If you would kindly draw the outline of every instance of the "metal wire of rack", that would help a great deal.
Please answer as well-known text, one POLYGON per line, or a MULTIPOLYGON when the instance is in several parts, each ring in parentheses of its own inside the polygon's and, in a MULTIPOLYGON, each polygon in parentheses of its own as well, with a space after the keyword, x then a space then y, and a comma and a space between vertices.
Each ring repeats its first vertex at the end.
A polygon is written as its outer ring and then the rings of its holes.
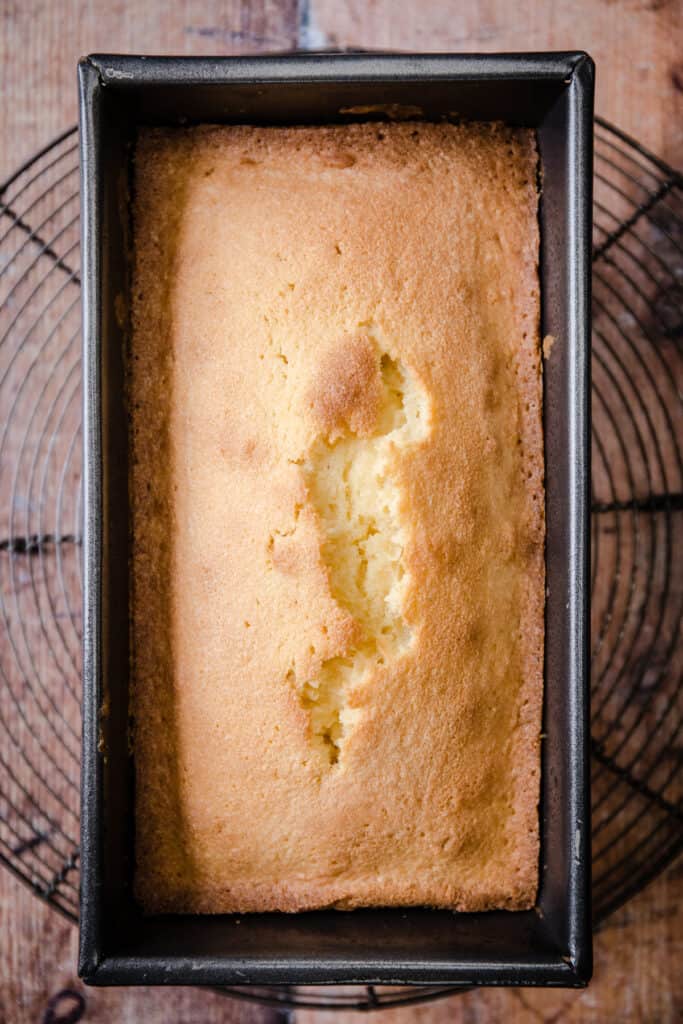
MULTIPOLYGON (((595 134, 593 397, 592 612, 593 898, 596 924, 638 891, 683 849, 683 726, 683 577, 674 570, 683 535, 683 177, 611 125, 598 119, 595 134)), ((80 639, 81 635, 80 516, 81 422, 80 418, 79 197, 77 135, 72 127, 30 159, 0 187, 0 549, 0 861, 67 918, 77 920, 78 881, 80 639)), ((431 1000, 458 991, 448 987, 370 988, 229 989, 226 993, 278 1007, 372 1009, 431 1000)))

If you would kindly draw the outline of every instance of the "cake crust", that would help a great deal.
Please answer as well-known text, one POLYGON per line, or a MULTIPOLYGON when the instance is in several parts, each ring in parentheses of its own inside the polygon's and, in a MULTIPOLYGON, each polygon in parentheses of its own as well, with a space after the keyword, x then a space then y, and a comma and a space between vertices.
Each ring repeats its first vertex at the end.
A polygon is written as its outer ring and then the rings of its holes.
POLYGON ((466 910, 530 908, 536 896, 544 618, 544 514, 538 271, 537 156, 533 132, 492 124, 396 123, 307 128, 210 127, 143 130, 135 152, 134 251, 129 387, 131 443, 133 701, 136 778, 136 895, 148 912, 236 912, 424 904, 466 910))

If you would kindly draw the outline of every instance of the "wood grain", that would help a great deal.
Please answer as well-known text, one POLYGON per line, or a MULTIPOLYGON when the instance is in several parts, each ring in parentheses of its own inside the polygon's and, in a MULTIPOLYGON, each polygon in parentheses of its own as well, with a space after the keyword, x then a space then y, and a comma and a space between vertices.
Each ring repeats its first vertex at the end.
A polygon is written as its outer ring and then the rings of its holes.
POLYGON ((160 0, 9 0, 0 0, 0 65, 3 83, 0 92, 0 181, 32 153, 77 120, 76 64, 81 55, 94 52, 190 55, 225 55, 273 50, 288 50, 298 44, 298 13, 296 0, 258 0, 244 4, 237 0, 176 0, 168 4, 160 0))
MULTIPOLYGON (((568 48, 588 50, 598 62, 597 110, 679 167, 683 162, 683 61, 681 57, 682 4, 674 0, 567 0, 561 5, 532 0, 427 0, 411 5, 384 0, 260 0, 181 0, 171 5, 157 0, 0 0, 0 180, 76 118, 75 64, 81 53, 100 51, 213 55, 306 47, 347 46, 427 51, 446 50, 481 51, 568 48)), ((683 1015, 683 920, 678 909, 683 903, 683 866, 681 862, 613 917, 596 939, 596 978, 585 992, 482 990, 425 1006, 383 1013, 379 1020, 401 1024, 563 1022, 675 1022, 683 1015)), ((74 989, 85 1001, 85 1021, 128 1024, 215 1024, 234 1021, 267 1024, 278 1019, 276 1012, 194 989, 86 990, 75 977, 76 929, 30 894, 8 872, 0 869, 0 1024, 24 1024, 45 1020, 50 999, 62 989, 74 989)), ((299 1011, 291 1024, 349 1024, 356 1016, 299 1011)))

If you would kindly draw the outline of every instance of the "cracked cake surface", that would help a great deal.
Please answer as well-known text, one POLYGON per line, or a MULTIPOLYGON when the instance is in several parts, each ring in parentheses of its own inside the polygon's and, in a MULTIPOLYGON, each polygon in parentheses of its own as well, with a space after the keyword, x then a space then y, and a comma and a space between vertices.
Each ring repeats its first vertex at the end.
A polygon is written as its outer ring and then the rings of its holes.
POLYGON ((536 896, 544 612, 544 512, 538 281, 537 154, 533 132, 498 125, 407 123, 302 128, 204 127, 142 130, 134 155, 132 328, 129 352, 132 686, 136 780, 136 895, 148 911, 238 912, 380 905, 425 905, 467 910, 531 907, 536 896))

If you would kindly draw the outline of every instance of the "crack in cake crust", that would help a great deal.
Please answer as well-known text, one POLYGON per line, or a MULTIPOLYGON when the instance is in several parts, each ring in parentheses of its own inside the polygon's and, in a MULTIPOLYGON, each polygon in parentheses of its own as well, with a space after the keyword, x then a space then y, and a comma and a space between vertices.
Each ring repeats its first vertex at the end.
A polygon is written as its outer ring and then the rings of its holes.
POLYGON ((401 519, 401 492, 396 480, 396 458, 428 436, 428 400, 408 369, 385 352, 378 355, 381 385, 376 421, 370 436, 358 436, 350 427, 332 437, 323 435, 314 443, 302 468, 308 494, 318 517, 322 533, 321 552, 333 598, 357 623, 359 638, 344 655, 326 659, 315 677, 299 681, 291 671, 288 678, 296 685, 302 706, 309 711, 312 743, 330 766, 338 763, 345 739, 359 713, 350 706, 350 695, 367 680, 374 669, 401 655, 411 644, 412 632, 401 611, 408 580, 402 557, 408 534, 401 519))

